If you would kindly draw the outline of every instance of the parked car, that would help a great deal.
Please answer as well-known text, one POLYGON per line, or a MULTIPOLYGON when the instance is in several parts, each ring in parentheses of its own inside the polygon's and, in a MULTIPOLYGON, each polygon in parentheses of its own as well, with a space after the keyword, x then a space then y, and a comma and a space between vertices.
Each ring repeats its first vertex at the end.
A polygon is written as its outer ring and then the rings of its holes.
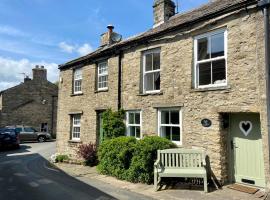
POLYGON ((1 128, 0 131, 0 147, 3 148, 8 147, 12 147, 17 149, 20 148, 20 143, 19 134, 15 129, 9 128, 1 128))
POLYGON ((15 126, 8 126, 8 128, 13 128, 15 131, 19 133, 20 142, 21 141, 33 141, 44 142, 52 139, 51 134, 49 133, 44 132, 40 132, 36 130, 32 127, 28 126, 17 125, 15 126))

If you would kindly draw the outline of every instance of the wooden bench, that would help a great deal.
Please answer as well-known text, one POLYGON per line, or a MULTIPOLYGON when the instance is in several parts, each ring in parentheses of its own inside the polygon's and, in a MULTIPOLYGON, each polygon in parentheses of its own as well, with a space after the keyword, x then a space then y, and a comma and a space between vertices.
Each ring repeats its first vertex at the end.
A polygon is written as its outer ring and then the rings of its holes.
POLYGON ((203 178, 204 184, 204 191, 208 193, 207 182, 207 176, 205 159, 205 155, 204 151, 200 150, 190 149, 184 149, 178 148, 180 149, 175 149, 157 150, 157 160, 154 165, 154 187, 157 192, 158 188, 158 185, 162 177, 173 177, 194 178, 203 178))

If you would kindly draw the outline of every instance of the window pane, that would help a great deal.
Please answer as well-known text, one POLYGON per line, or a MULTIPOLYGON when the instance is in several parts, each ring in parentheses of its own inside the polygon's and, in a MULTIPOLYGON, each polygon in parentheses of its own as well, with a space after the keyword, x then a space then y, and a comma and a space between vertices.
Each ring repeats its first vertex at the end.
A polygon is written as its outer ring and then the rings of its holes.
POLYGON ((218 34, 211 36, 211 58, 219 57, 220 56, 224 56, 224 33, 219 33, 221 34, 218 34))
POLYGON ((179 111, 171 111, 171 124, 180 124, 179 121, 179 111))
POLYGON ((160 72, 156 72, 155 74, 154 72, 154 90, 160 90, 160 72))
POLYGON ((220 60, 218 61, 214 61, 212 64, 213 81, 214 84, 217 84, 226 83, 226 67, 225 60, 220 60))
POLYGON ((203 39, 199 39, 198 42, 198 60, 210 59, 208 58, 210 58, 208 38, 201 38, 203 39))
POLYGON ((135 114, 133 113, 129 113, 129 124, 135 124, 135 114))
POLYGON ((145 66, 145 71, 152 71, 153 70, 152 65, 152 54, 146 54, 145 57, 146 61, 145 66))
POLYGON ((140 127, 135 127, 136 131, 136 138, 140 138, 140 127))
POLYGON ((74 77, 75 81, 77 79, 82 79, 82 69, 76 69, 74 72, 74 77))
POLYGON ((168 111, 161 111, 161 124, 167 124, 171 123, 169 122, 169 118, 170 112, 168 111))
POLYGON ((154 90, 153 81, 154 78, 152 73, 150 74, 146 74, 145 77, 145 89, 146 91, 150 91, 154 90))
POLYGON ((166 139, 171 140, 170 132, 171 128, 172 127, 161 127, 161 137, 168 138, 166 139))
POLYGON ((153 56, 153 70, 157 70, 160 69, 160 53, 154 53, 153 56))
POLYGON ((211 62, 207 63, 199 64, 199 85, 207 85, 211 84, 211 62))
POLYGON ((140 124, 140 113, 135 113, 135 124, 140 124))
POLYGON ((131 137, 135 137, 136 133, 136 127, 131 127, 133 126, 129 127, 130 131, 130 135, 131 137))
POLYGON ((178 141, 179 143, 180 139, 180 128, 178 127, 172 127, 172 141, 178 141))

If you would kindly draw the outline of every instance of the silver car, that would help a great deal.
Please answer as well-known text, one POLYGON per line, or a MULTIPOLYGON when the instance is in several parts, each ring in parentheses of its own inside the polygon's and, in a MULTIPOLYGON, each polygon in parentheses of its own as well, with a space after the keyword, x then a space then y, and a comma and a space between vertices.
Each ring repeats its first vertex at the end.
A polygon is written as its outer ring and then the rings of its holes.
MULTIPOLYGON (((18 125, 16 126, 11 127, 14 128, 15 128, 16 132, 19 133, 19 137, 21 142, 26 141, 33 141, 44 142, 52 139, 52 138, 50 133, 43 132, 39 132, 33 128, 29 126, 22 126, 18 125)), ((11 128, 10 125, 8 128, 11 128)))

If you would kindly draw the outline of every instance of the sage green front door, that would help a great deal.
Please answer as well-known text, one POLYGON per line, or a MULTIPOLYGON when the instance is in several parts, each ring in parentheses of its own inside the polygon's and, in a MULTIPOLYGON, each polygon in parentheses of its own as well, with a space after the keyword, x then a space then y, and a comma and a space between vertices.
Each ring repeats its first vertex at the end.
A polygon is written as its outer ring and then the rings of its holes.
POLYGON ((97 115, 98 120, 98 124, 97 129, 98 127, 97 134, 97 143, 100 144, 103 142, 104 138, 103 123, 103 121, 102 116, 103 112, 98 112, 97 115))
POLYGON ((231 151, 231 169, 233 181, 240 183, 248 184, 261 187, 265 187, 265 180, 264 167, 263 156, 262 139, 260 127, 260 118, 259 114, 232 114, 230 119, 231 151))

